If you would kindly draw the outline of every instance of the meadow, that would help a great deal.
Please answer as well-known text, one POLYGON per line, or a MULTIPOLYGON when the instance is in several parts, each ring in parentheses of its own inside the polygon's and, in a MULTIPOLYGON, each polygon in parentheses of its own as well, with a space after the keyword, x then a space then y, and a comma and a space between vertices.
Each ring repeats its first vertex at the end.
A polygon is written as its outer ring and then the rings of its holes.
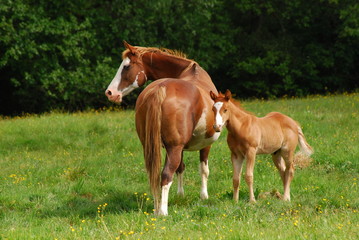
POLYGON ((153 204, 143 160, 142 148, 135 131, 134 111, 130 110, 81 112, 72 114, 55 112, 46 114, 0 119, 0 239, 359 239, 359 196, 358 192, 359 166, 359 93, 272 100, 248 100, 241 103, 245 108, 260 117, 271 111, 278 111, 288 115, 300 122, 307 140, 315 150, 312 163, 306 167, 297 167, 291 187, 291 202, 284 202, 270 195, 258 198, 263 193, 277 190, 283 194, 281 179, 269 155, 257 156, 254 177, 254 185, 257 204, 249 203, 248 189, 242 177, 239 203, 232 202, 232 169, 229 151, 226 144, 226 130, 212 147, 209 162, 210 172, 208 184, 209 200, 200 200, 199 152, 185 152, 185 197, 176 196, 176 177, 170 191, 169 204, 169 217, 158 217, 153 214, 153 204))

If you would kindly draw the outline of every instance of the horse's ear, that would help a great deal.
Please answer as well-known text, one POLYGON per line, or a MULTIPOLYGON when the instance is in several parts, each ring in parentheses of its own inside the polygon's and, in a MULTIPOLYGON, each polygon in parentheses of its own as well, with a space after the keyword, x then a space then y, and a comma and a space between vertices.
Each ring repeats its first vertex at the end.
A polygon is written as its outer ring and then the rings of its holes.
POLYGON ((227 89, 225 93, 225 98, 228 102, 230 100, 232 96, 230 90, 227 89))
POLYGON ((210 93, 210 95, 212 100, 215 100, 217 96, 215 94, 215 92, 214 94, 211 90, 210 93))
POLYGON ((123 42, 126 49, 130 50, 130 51, 134 56, 135 54, 135 47, 134 47, 129 44, 124 40, 123 42))

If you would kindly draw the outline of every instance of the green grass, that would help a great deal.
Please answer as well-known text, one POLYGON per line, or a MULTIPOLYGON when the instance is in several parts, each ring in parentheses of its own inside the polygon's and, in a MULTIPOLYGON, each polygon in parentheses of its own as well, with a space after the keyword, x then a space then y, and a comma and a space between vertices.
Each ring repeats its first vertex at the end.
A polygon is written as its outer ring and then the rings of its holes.
MULTIPOLYGON (((258 200, 256 204, 249 203, 247 186, 243 180, 241 184, 239 203, 232 202, 232 170, 229 151, 226 144, 226 131, 213 146, 210 155, 210 173, 208 187, 210 198, 204 201, 200 200, 199 153, 190 151, 184 154, 186 166, 185 177, 185 198, 176 197, 176 183, 172 185, 169 201, 169 217, 157 217, 153 215, 153 206, 143 159, 142 148, 136 134, 133 111, 105 112, 93 112, 70 114, 55 113, 0 120, 0 239, 330 239, 359 239, 358 195, 359 164, 359 93, 347 95, 317 96, 301 99, 285 99, 269 101, 244 101, 243 106, 260 117, 271 111, 279 111, 288 115, 300 122, 308 141, 315 149, 312 165, 304 169, 297 169, 292 183, 291 202, 283 202, 273 197, 258 200)), ((254 179, 255 195, 275 189, 283 191, 279 175, 269 157, 262 155, 257 158, 254 179)))

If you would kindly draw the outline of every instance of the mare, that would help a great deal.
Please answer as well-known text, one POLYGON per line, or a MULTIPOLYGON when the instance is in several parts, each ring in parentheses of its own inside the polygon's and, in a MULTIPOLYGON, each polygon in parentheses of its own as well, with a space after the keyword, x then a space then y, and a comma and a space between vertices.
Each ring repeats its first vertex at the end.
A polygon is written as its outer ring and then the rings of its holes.
POLYGON ((166 49, 138 47, 132 46, 125 42, 126 49, 122 54, 123 60, 116 75, 110 84, 105 93, 109 100, 117 103, 121 102, 123 97, 136 88, 143 85, 148 79, 155 80, 144 89, 137 99, 135 117, 137 134, 142 144, 146 168, 149 176, 150 185, 154 200, 155 215, 168 215, 168 196, 175 171, 178 179, 178 194, 183 196, 183 174, 185 167, 183 160, 183 151, 200 151, 200 172, 202 181, 200 195, 203 200, 208 198, 207 184, 209 172, 208 163, 208 157, 212 142, 217 140, 220 134, 213 129, 214 117, 212 110, 213 101, 207 92, 211 91, 218 93, 208 73, 196 62, 187 58, 181 53, 166 49), (161 147, 165 148, 166 154, 164 166, 161 173, 161 147))
POLYGON ((220 132, 225 124, 228 131, 227 142, 231 152, 231 158, 233 166, 233 199, 238 202, 240 180, 244 158, 247 161, 245 179, 249 188, 250 201, 255 202, 253 187, 253 173, 256 154, 272 154, 272 159, 280 174, 284 187, 284 191, 283 200, 290 201, 290 184, 294 175, 294 167, 293 163, 295 150, 298 143, 301 151, 305 154, 309 156, 313 151, 312 147, 306 141, 301 128, 298 123, 291 118, 283 114, 276 112, 272 112, 261 118, 259 118, 244 110, 239 103, 234 101, 229 90, 224 94, 221 93, 217 96, 214 92, 210 92, 210 96, 215 102, 212 109, 215 114, 215 119, 214 130, 220 132))

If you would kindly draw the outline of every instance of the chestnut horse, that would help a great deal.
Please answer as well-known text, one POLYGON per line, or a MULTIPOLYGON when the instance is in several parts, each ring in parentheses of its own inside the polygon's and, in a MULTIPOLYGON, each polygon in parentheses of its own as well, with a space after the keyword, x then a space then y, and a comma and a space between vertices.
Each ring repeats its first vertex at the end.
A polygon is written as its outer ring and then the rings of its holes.
POLYGON ((213 111, 215 115, 215 121, 214 128, 217 132, 221 131, 225 124, 228 131, 227 142, 231 152, 231 158, 233 166, 233 200, 238 201, 240 178, 244 159, 247 159, 246 168, 246 174, 245 179, 249 188, 250 201, 255 202, 253 187, 253 173, 256 154, 271 154, 273 162, 279 171, 284 187, 284 191, 283 200, 290 201, 290 184, 294 175, 294 168, 293 161, 295 149, 299 142, 300 151, 309 156, 313 151, 310 145, 308 144, 298 123, 291 118, 283 114, 276 112, 272 112, 268 114, 263 118, 259 118, 242 109, 238 102, 233 101, 231 93, 228 89, 224 95, 220 92, 218 96, 213 92, 210 92, 210 96, 214 100, 213 111))
POLYGON ((148 79, 157 80, 150 83, 138 97, 136 104, 136 130, 143 147, 146 168, 149 175, 150 184, 154 199, 155 214, 162 215, 168 215, 168 200, 169 190, 173 180, 174 171, 178 177, 178 194, 183 196, 183 173, 185 166, 183 159, 183 151, 200 151, 200 171, 202 182, 200 196, 203 200, 208 198, 207 183, 209 173, 208 158, 211 144, 218 139, 220 133, 213 130, 214 116, 212 109, 213 102, 208 94, 209 90, 218 93, 208 73, 201 68, 197 62, 187 59, 184 55, 177 52, 165 49, 137 47, 131 46, 125 42, 126 49, 123 53, 123 61, 115 77, 107 89, 106 94, 110 101, 120 103, 123 97, 134 89, 144 84, 148 79), (165 163, 161 174, 161 147, 165 147, 166 153, 165 163))

